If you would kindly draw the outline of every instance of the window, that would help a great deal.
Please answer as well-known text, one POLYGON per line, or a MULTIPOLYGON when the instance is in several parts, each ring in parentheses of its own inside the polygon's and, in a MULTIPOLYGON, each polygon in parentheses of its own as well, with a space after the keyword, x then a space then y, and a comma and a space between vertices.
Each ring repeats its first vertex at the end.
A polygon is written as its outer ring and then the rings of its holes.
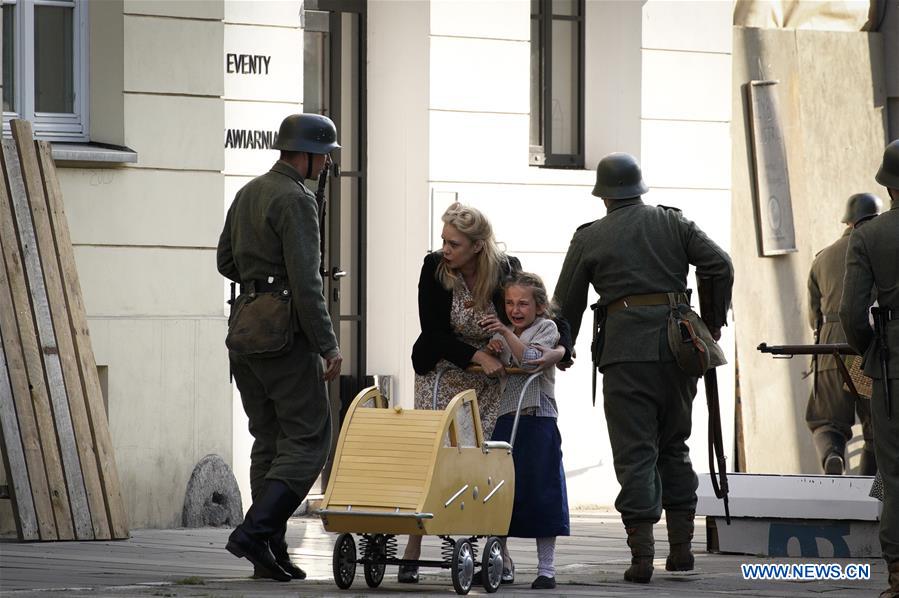
POLYGON ((3 105, 3 125, 5 134, 9 134, 9 119, 22 118, 32 121, 36 137, 54 141, 84 141, 88 139, 88 90, 87 0, 2 0, 3 29, 2 33, 3 105))
POLYGON ((530 164, 535 165, 562 168, 584 168, 584 24, 585 0, 531 0, 531 71, 530 164))

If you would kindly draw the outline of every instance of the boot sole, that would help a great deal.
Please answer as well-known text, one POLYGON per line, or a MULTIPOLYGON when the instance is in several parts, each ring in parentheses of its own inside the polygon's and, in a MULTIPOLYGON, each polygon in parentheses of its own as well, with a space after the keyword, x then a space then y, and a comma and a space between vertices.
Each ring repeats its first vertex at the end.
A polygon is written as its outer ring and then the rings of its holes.
POLYGON ((226 550, 238 558, 245 558, 253 564, 254 566, 267 571, 271 571, 272 575, 268 578, 282 582, 290 582, 293 578, 285 573, 278 574, 277 572, 273 572, 264 562, 251 556, 248 552, 244 550, 237 544, 229 540, 226 546, 226 550))

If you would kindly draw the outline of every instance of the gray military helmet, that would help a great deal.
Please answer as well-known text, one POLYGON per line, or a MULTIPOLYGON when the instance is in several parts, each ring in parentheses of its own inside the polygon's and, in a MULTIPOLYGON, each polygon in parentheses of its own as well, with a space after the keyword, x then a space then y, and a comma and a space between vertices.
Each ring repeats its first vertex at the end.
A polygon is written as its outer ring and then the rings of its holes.
POLYGON ((333 121, 326 116, 314 114, 294 114, 285 118, 282 122, 276 139, 272 147, 279 150, 298 152, 304 152, 310 154, 328 154, 333 150, 341 147, 337 142, 337 130, 333 121))
POLYGON ((616 152, 607 155, 601 159, 597 166, 595 187, 592 192, 593 195, 601 198, 614 200, 631 198, 641 196, 649 190, 643 180, 640 167, 635 157, 626 153, 616 152))
POLYGON ((899 138, 888 144, 884 152, 882 164, 875 178, 878 183, 888 188, 899 189, 899 138))
POLYGON ((846 224, 855 225, 861 221, 875 216, 879 213, 880 205, 880 200, 876 195, 869 193, 859 193, 851 196, 848 200, 846 206, 846 211, 841 222, 846 224))

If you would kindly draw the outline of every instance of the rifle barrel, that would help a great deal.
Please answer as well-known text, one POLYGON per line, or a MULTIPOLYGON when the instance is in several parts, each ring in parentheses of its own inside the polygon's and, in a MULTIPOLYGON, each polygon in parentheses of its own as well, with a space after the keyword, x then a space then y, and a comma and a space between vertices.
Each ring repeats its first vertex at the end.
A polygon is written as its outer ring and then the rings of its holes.
POLYGON ((768 345, 762 342, 757 348, 760 352, 775 355, 831 355, 835 353, 841 355, 858 355, 857 351, 849 345, 845 343, 814 344, 808 345, 768 345))

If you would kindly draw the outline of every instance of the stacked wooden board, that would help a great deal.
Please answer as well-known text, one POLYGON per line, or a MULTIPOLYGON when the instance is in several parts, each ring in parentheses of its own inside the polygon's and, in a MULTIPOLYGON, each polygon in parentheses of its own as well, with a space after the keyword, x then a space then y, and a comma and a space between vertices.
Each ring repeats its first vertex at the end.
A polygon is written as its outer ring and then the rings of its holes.
POLYGON ((0 428, 2 452, 19 539, 26 540, 96 540, 128 538, 128 525, 121 494, 106 414, 57 176, 49 142, 34 141, 30 122, 15 119, 11 123, 13 139, 3 139, 0 178, 0 343, 0 428))

